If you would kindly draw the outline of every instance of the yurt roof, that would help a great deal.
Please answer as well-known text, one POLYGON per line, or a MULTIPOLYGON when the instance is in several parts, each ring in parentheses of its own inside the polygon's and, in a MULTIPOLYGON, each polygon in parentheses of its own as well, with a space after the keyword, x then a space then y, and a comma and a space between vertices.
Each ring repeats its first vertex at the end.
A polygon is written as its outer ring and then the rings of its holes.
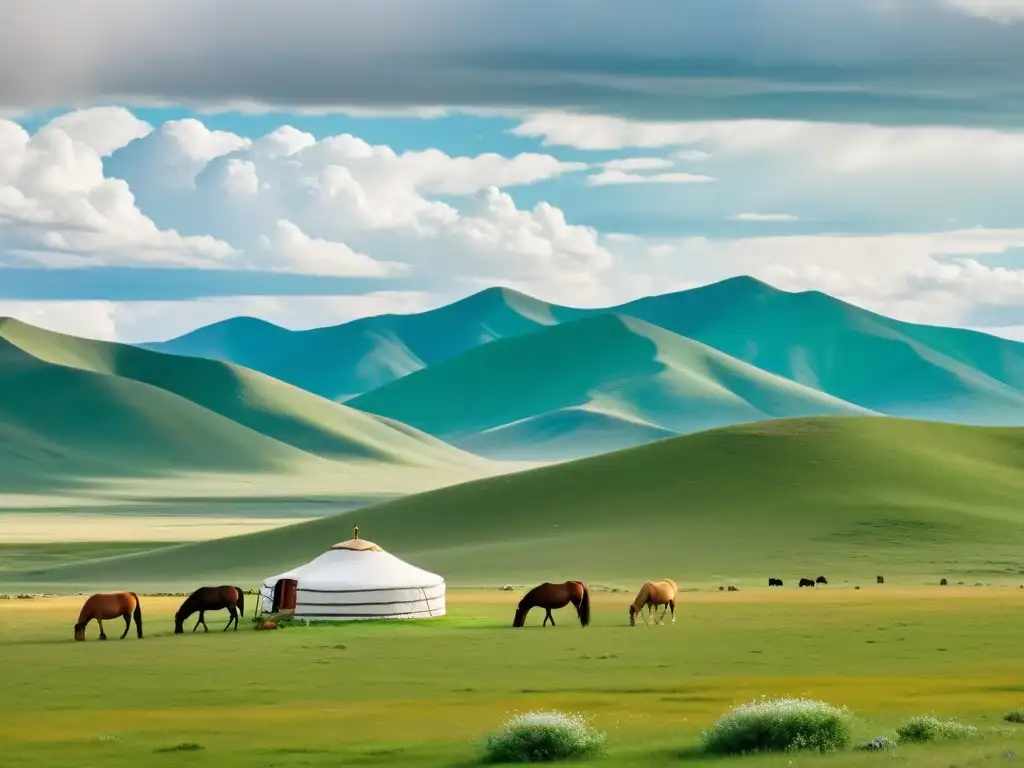
POLYGON ((353 535, 352 539, 337 543, 332 546, 331 550, 369 551, 383 552, 384 550, 378 545, 371 541, 359 538, 359 530, 358 526, 354 526, 353 535))

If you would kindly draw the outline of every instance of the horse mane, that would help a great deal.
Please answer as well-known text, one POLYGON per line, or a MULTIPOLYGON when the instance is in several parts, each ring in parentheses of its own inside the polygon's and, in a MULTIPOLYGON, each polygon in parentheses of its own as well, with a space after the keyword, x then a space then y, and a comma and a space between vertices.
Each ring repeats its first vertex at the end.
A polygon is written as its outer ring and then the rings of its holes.
POLYGON ((200 598, 200 594, 204 588, 200 587, 193 592, 183 601, 175 615, 176 619, 180 617, 182 621, 192 615, 197 609, 195 606, 200 598))

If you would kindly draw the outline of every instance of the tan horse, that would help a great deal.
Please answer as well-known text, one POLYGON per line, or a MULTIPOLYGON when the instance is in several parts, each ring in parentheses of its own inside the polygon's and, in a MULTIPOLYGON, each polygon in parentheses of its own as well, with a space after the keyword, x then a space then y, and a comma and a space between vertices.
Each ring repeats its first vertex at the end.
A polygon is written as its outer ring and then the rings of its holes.
POLYGON ((120 639, 125 639, 130 629, 134 617, 139 640, 143 638, 141 604, 135 592, 120 592, 118 593, 102 593, 94 594, 86 600, 81 610, 78 621, 74 626, 74 640, 85 641, 85 629, 90 620, 96 619, 100 631, 99 640, 107 640, 102 622, 120 617, 125 621, 125 629, 120 639))
MULTIPOLYGON (((655 618, 655 623, 661 624, 667 610, 671 610, 672 623, 675 623, 674 609, 676 596, 678 592, 678 587, 675 581, 667 579, 658 582, 646 581, 641 588, 635 599, 629 608, 629 618, 631 627, 635 625, 635 619, 638 614, 643 618, 642 610, 646 605, 649 618, 654 616, 653 608, 660 605, 664 606, 660 618, 655 618)), ((649 625, 648 619, 644 619, 645 623, 649 625)))

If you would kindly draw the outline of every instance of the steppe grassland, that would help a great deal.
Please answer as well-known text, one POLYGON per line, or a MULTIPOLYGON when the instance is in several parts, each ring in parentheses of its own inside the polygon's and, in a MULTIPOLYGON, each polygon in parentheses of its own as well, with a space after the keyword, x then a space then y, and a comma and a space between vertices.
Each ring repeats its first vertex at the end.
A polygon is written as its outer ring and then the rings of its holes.
MULTIPOLYGON (((464 766, 478 757, 473 744, 513 712, 545 707, 586 713, 609 734, 605 764, 648 765, 703 761, 694 751, 701 729, 735 704, 764 695, 805 695, 849 706, 859 715, 858 740, 890 733, 901 718, 926 713, 958 717, 990 730, 982 741, 940 747, 900 747, 900 761, 909 766, 1005 764, 1007 750, 1021 750, 1024 740, 1000 718, 1024 699, 1024 663, 1016 652, 1024 590, 1009 588, 868 586, 862 588, 683 593, 676 625, 628 627, 628 593, 596 593, 593 626, 581 630, 570 609, 556 613, 559 627, 540 629, 541 614, 531 615, 526 630, 510 629, 511 612, 520 592, 450 590, 449 617, 432 622, 363 624, 253 632, 248 621, 238 633, 220 633, 227 616, 214 618, 209 634, 173 636, 171 617, 181 598, 143 597, 146 639, 127 638, 99 642, 93 626, 84 645, 70 640, 81 597, 0 601, 0 651, 5 661, 5 684, 0 690, 0 730, 5 766, 61 766, 74 763, 167 766, 202 760, 226 766, 358 764, 464 766)), ((744 765, 877 765, 879 755, 853 753, 836 758, 799 755, 735 761, 744 765)))

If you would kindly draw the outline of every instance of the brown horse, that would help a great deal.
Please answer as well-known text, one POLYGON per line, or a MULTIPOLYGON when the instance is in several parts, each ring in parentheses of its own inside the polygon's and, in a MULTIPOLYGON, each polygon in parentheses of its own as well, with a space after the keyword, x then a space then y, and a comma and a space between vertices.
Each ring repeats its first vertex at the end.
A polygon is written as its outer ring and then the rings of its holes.
POLYGON ((239 616, 244 614, 244 591, 237 586, 223 585, 218 587, 207 586, 198 588, 183 602, 175 616, 175 634, 183 633, 183 622, 198 610, 199 618, 193 628, 194 633, 201 623, 205 631, 209 631, 203 615, 207 611, 227 609, 229 613, 229 621, 224 628, 225 632, 234 622, 234 627, 237 632, 239 616))
MULTIPOLYGON (((646 606, 648 610, 648 618, 653 616, 653 608, 660 605, 664 606, 660 618, 655 619, 656 624, 661 624, 667 610, 671 609, 672 623, 675 623, 674 609, 675 605, 675 600, 678 590, 676 582, 668 579, 656 582, 648 581, 643 584, 635 599, 629 608, 629 615, 630 625, 634 627, 637 614, 643 619, 642 609, 646 606)), ((645 623, 649 625, 648 619, 644 619, 645 623)))
POLYGON ((556 625, 551 610, 563 608, 571 602, 576 608, 581 627, 587 627, 590 622, 590 599, 587 585, 578 581, 570 581, 562 583, 544 583, 530 590, 519 602, 514 618, 513 627, 523 627, 528 613, 533 607, 543 607, 546 611, 543 627, 549 620, 554 627, 556 625))
POLYGON ((100 631, 99 640, 107 640, 103 627, 103 621, 121 617, 125 620, 125 629, 120 639, 124 639, 130 630, 132 617, 135 622, 139 639, 143 639, 141 604, 135 592, 121 592, 117 593, 97 593, 88 598, 81 609, 78 621, 74 626, 74 640, 85 641, 85 627, 93 618, 97 621, 100 631))

